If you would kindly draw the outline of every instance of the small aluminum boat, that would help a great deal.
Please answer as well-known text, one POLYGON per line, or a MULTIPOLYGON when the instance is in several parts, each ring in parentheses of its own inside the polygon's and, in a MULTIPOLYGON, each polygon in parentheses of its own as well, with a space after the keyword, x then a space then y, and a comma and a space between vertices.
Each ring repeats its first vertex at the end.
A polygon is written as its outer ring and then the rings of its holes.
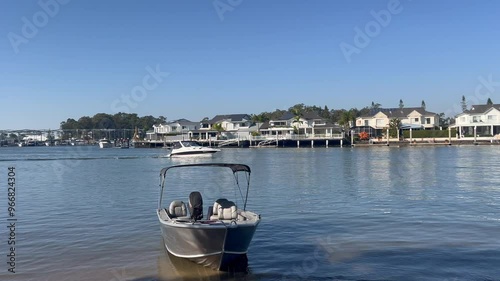
POLYGON ((184 258, 217 270, 226 270, 234 260, 241 260, 242 255, 246 260, 246 254, 257 227, 260 222, 260 216, 256 213, 246 210, 250 178, 250 167, 243 164, 210 163, 202 164, 189 164, 172 166, 162 169, 160 173, 160 182, 161 192, 157 212, 164 244, 169 253, 177 257, 184 258), (173 200, 167 207, 162 204, 167 172, 173 169, 204 168, 204 172, 212 172, 208 167, 231 169, 243 203, 242 208, 226 198, 213 198, 209 205, 206 217, 203 217, 203 203, 202 194, 198 191, 191 192, 188 198, 188 208, 183 200, 173 200), (245 173, 247 191, 240 189, 238 175, 245 173))

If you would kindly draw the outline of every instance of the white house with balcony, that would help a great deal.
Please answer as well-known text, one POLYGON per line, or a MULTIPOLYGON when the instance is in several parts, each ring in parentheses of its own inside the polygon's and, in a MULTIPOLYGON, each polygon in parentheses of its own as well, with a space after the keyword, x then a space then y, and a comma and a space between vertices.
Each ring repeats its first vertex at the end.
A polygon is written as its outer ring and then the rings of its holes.
POLYGON ((163 140, 167 139, 167 136, 173 136, 186 134, 187 135, 189 131, 199 129, 199 122, 193 122, 186 119, 178 119, 162 124, 153 125, 153 130, 147 132, 147 139, 152 140, 163 140))
POLYGON ((249 114, 227 114, 223 115, 217 115, 211 119, 205 119, 200 122, 199 129, 190 131, 190 135, 194 138, 205 139, 216 138, 219 133, 219 137, 225 139, 241 139, 239 140, 247 139, 252 132, 256 130, 254 125, 249 114), (215 124, 220 124, 222 128, 222 132, 218 132, 214 127, 215 124))
POLYGON ((472 105, 470 109, 460 114, 455 117, 455 124, 453 127, 457 127, 457 134, 461 137, 471 136, 486 137, 498 135, 500 134, 500 104, 494 104, 492 105, 472 105))
POLYGON ((316 112, 309 112, 297 117, 292 112, 286 112, 279 118, 270 120, 262 125, 259 130, 262 136, 270 139, 275 138, 289 139, 296 138, 325 138, 340 137, 341 133, 341 128, 338 126, 331 123, 325 119, 320 117, 316 112))
POLYGON ((369 114, 356 118, 356 127, 372 127, 375 131, 376 135, 381 135, 390 125, 391 119, 398 119, 400 122, 400 129, 433 129, 439 126, 439 115, 435 113, 427 111, 421 107, 412 107, 410 108, 380 108, 372 110, 369 114))

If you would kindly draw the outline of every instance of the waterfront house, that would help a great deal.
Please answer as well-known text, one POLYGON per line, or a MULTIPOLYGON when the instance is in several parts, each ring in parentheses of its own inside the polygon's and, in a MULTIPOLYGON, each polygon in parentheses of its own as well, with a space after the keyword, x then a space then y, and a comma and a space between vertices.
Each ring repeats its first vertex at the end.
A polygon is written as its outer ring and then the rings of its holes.
POLYGON ((302 114, 304 115, 297 116, 290 112, 285 112, 281 117, 270 120, 262 125, 259 130, 261 135, 268 138, 282 138, 286 139, 299 138, 328 138, 333 137, 334 134, 341 134, 341 128, 337 125, 333 124, 327 120, 321 117, 315 112, 309 112, 302 114))
POLYGON ((226 114, 224 115, 217 115, 211 119, 206 118, 200 122, 199 129, 190 131, 189 134, 192 138, 207 139, 211 138, 228 139, 247 139, 251 132, 256 130, 254 125, 249 114, 226 114), (218 129, 213 125, 220 124, 222 130, 218 129))
POLYGON ((153 125, 153 130, 147 131, 147 140, 163 140, 167 139, 167 136, 176 136, 181 135, 188 134, 189 131, 195 130, 199 128, 199 122, 193 122, 186 119, 178 119, 162 124, 157 124, 153 125))
POLYGON ((457 133, 459 133, 459 137, 470 136, 474 136, 474 129, 476 132, 476 136, 483 137, 488 136, 492 136, 500 134, 500 104, 494 104, 492 105, 472 105, 470 109, 460 114, 455 117, 455 123, 453 127, 457 128, 457 133))
POLYGON ((179 120, 175 120, 165 123, 166 124, 153 125, 154 131, 158 134, 179 134, 186 133, 191 130, 195 130, 199 128, 199 123, 197 122, 193 122, 186 119, 177 119, 179 120))
POLYGON ((422 107, 412 107, 408 108, 380 108, 371 110, 369 114, 356 118, 356 123, 354 128, 364 127, 367 128, 373 128, 370 131, 370 136, 374 134, 378 136, 382 135, 389 127, 392 119, 398 119, 400 122, 400 129, 433 129, 439 126, 439 115, 435 113, 427 111, 422 107))

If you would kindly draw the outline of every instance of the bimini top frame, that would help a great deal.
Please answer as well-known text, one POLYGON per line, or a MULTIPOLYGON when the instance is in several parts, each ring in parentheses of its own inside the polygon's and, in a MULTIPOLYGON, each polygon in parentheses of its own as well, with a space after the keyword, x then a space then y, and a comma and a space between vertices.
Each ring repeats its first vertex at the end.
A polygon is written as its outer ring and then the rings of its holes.
MULTIPOLYGON (((160 172, 160 184, 161 190, 160 199, 158 203, 158 209, 160 209, 162 200, 166 174, 168 170, 175 168, 188 167, 226 167, 232 170, 234 176, 235 175, 236 184, 240 189, 238 178, 235 174, 239 172, 243 172, 247 173, 247 184, 246 193, 244 201, 244 206, 243 210, 246 210, 246 206, 248 197, 251 170, 249 166, 244 164, 220 163, 200 163, 198 164, 190 164, 176 165, 163 168, 160 172)), ((241 193, 241 188, 240 191, 241 193)))

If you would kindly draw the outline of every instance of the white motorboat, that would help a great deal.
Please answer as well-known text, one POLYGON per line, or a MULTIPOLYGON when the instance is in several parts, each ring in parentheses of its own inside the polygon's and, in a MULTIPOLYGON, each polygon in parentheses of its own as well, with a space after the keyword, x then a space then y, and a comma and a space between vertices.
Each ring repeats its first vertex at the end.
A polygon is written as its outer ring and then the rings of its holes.
POLYGON ((112 143, 108 139, 104 138, 105 139, 100 139, 99 142, 99 147, 102 148, 110 148, 112 147, 112 143))
POLYGON ((194 141, 178 141, 173 144, 170 154, 167 155, 170 157, 201 156, 210 156, 221 150, 209 147, 203 147, 198 143, 194 141))
MULTIPOLYGON (((248 248, 261 218, 259 214, 246 210, 250 178, 250 167, 242 164, 209 163, 191 164, 179 165, 163 168, 160 173, 160 185, 161 189, 157 212, 163 239, 165 246, 169 253, 177 257, 184 258, 214 269, 224 271, 230 269, 232 264, 236 261, 246 260, 248 248), (191 178, 193 174, 205 176, 212 171, 217 180, 221 178, 221 169, 229 168, 232 172, 239 191, 229 192, 229 194, 241 194, 241 206, 237 206, 234 202, 223 198, 211 198, 206 218, 203 217, 203 201, 201 192, 197 191, 191 192, 188 199, 188 209, 183 200, 173 200, 169 205, 163 206, 162 201, 166 180, 167 172, 179 168, 185 169, 177 172, 190 171, 185 173, 191 178), (246 190, 242 190, 239 183, 245 180, 237 180, 241 174, 245 174, 246 184, 246 190)), ((179 189, 186 189, 185 185, 178 188, 177 185, 184 185, 189 183, 180 183, 175 179, 171 185, 171 194, 176 193, 179 189)), ((210 189, 204 196, 216 196, 210 189)), ((199 187, 199 180, 193 184, 199 187)))

